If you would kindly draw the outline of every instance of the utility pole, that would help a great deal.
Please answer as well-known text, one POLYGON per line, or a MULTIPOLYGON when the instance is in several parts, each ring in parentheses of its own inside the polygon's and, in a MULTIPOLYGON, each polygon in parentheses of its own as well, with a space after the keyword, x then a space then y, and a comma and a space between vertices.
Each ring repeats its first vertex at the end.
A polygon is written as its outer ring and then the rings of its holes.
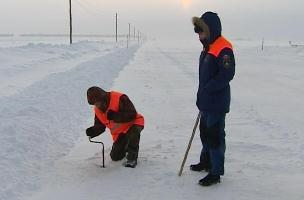
POLYGON ((131 32, 130 34, 131 28, 131 24, 129 22, 129 30, 128 37, 130 40, 130 36, 131 32))
POLYGON ((72 7, 71 0, 69 0, 69 8, 70 22, 70 44, 72 44, 72 7))
POLYGON ((136 35, 135 26, 134 27, 134 41, 136 39, 136 35))
POLYGON ((129 35, 127 35, 127 49, 129 46, 129 35))
POLYGON ((118 16, 116 12, 116 44, 118 42, 118 38, 117 40, 118 34, 118 18, 117 20, 118 16))

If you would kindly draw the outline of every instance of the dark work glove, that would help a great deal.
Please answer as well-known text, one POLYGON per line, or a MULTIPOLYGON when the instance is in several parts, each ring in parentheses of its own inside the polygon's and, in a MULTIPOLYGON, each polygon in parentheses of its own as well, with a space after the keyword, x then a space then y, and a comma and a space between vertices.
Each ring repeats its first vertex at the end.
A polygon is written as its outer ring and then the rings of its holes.
POLYGON ((107 113, 107 119, 110 120, 114 120, 116 118, 118 113, 112 110, 109 110, 107 113))
POLYGON ((93 138, 99 135, 100 134, 96 132, 94 128, 95 127, 90 127, 86 129, 86 135, 90 137, 91 138, 93 138))

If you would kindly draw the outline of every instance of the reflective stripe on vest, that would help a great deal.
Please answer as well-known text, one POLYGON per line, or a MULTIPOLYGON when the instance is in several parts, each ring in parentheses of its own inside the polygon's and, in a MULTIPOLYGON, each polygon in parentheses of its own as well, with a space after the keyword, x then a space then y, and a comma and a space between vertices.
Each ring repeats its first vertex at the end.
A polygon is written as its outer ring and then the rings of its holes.
POLYGON ((103 112, 95 106, 94 107, 94 111, 97 118, 108 128, 109 128, 114 142, 117 140, 120 134, 126 134, 130 127, 135 124, 136 125, 144 126, 144 119, 142 115, 138 114, 137 115, 134 121, 129 122, 125 123, 116 123, 112 120, 108 120, 107 118, 107 114, 108 110, 112 110, 118 112, 119 110, 119 102, 120 98, 123 94, 118 92, 112 91, 110 93, 110 102, 108 108, 105 113, 103 112))
POLYGON ((221 36, 217 39, 216 39, 214 43, 210 45, 208 53, 214 55, 216 57, 218 57, 220 53, 224 48, 228 48, 232 50, 233 48, 232 49, 232 44, 222 36, 221 36))

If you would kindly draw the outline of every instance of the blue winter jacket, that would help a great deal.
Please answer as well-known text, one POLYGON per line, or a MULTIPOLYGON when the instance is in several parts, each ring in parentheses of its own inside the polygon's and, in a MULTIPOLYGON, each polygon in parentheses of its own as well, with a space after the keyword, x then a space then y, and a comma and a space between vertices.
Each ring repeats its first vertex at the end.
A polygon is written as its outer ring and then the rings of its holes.
POLYGON ((197 94, 197 99, 196 104, 200 111, 216 112, 221 113, 228 113, 230 108, 230 102, 231 98, 229 82, 233 79, 235 72, 235 62, 234 55, 232 50, 228 48, 224 48, 217 57, 213 55, 206 52, 202 52, 200 57, 199 66, 199 86, 197 94))

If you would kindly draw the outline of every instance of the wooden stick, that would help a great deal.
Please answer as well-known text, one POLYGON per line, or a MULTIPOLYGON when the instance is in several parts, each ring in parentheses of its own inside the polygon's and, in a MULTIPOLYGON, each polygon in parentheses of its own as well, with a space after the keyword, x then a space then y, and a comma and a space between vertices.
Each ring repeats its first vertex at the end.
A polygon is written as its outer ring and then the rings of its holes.
POLYGON ((181 176, 186 160, 191 146, 196 130, 200 119, 201 113, 199 112, 194 126, 191 137, 188 144, 184 157, 183 162, 182 160, 182 164, 179 171, 178 176, 181 176))

